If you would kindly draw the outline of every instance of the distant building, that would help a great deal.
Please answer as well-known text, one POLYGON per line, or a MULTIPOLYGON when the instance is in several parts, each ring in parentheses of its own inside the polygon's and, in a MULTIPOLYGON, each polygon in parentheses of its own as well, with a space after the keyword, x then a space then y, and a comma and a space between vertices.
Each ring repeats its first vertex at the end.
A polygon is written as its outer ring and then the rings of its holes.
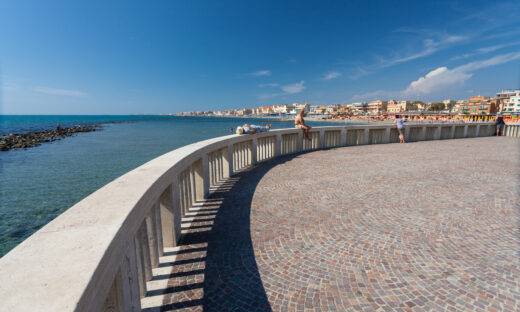
POLYGON ((493 98, 494 99, 490 99, 489 97, 478 95, 480 96, 474 96, 469 98, 468 102, 468 106, 467 110, 469 114, 491 114, 496 112, 496 104, 497 99, 493 98))
POLYGON ((452 110, 452 112, 462 114, 469 114, 468 105, 468 100, 457 100, 452 110))
POLYGON ((516 98, 520 96, 520 90, 502 90, 501 92, 497 93, 497 102, 498 106, 497 110, 504 112, 515 112, 515 103, 516 98))
POLYGON ((398 101, 394 100, 389 100, 387 103, 387 112, 390 113, 399 113, 401 111, 398 104, 398 101))
POLYGON ((304 110, 307 112, 309 112, 310 108, 309 104, 305 103, 294 103, 292 104, 293 108, 289 113, 292 114, 296 114, 302 110, 304 110))
POLYGON ((516 89, 517 90, 503 90, 499 92, 496 94, 497 102, 498 106, 496 110, 505 112, 513 108, 509 107, 510 99, 512 97, 516 97, 520 96, 520 90, 516 89))
POLYGON ((509 98, 506 103, 506 105, 503 111, 503 112, 514 113, 520 113, 520 93, 516 95, 509 97, 509 98))
POLYGON ((446 110, 451 111, 455 105, 456 103, 456 101, 450 99, 446 99, 441 102, 445 105, 446 110))
POLYGON ((356 103, 351 103, 346 105, 354 115, 359 115, 364 114, 367 112, 368 108, 368 104, 365 102, 354 102, 356 103))
POLYGON ((274 113, 274 112, 271 106, 267 106, 267 105, 265 106, 260 106, 254 109, 253 110, 253 114, 258 115, 269 115, 274 113))
POLYGON ((273 105, 273 107, 272 108, 274 113, 279 114, 289 114, 290 111, 294 109, 294 106, 291 104, 282 104, 280 105, 273 105))
POLYGON ((235 115, 238 116, 245 116, 250 115, 252 114, 252 110, 248 108, 241 108, 243 109, 239 109, 235 110, 235 115))
POLYGON ((379 100, 375 100, 368 103, 367 112, 372 115, 377 115, 382 113, 386 111, 387 107, 387 102, 385 101, 379 100))

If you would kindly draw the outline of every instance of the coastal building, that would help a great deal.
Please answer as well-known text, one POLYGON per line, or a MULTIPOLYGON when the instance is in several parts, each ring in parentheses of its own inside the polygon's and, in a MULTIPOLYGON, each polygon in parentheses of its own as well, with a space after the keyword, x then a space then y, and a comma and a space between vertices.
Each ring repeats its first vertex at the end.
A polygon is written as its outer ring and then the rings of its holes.
POLYGON ((361 115, 366 113, 368 109, 368 103, 364 102, 354 102, 356 103, 347 104, 348 108, 349 107, 351 112, 355 115, 361 115))
POLYGON ((326 108, 326 114, 332 115, 337 113, 339 110, 340 105, 338 105, 334 104, 336 105, 327 105, 326 108))
POLYGON ((309 104, 305 103, 294 103, 292 104, 293 108, 289 113, 292 114, 296 114, 302 110, 309 112, 310 107, 309 104))
POLYGON ((374 115, 376 115, 386 112, 387 107, 387 103, 386 101, 378 100, 373 100, 375 101, 370 101, 367 106, 367 110, 369 114, 374 115))
POLYGON ((267 106, 260 106, 253 109, 252 112, 255 115, 269 115, 273 113, 275 113, 274 112, 271 106, 265 105, 267 106))
POLYGON ((483 96, 479 95, 477 96, 473 96, 469 98, 468 102, 468 106, 467 110, 469 114, 491 114, 496 112, 496 104, 497 99, 495 98, 492 99, 486 96, 483 96))
POLYGON ((468 101, 466 100, 457 100, 452 110, 453 113, 466 114, 470 113, 469 112, 468 107, 468 101))
POLYGON ((290 111, 294 109, 294 106, 291 104, 283 104, 279 105, 273 105, 272 108, 274 113, 277 114, 289 114, 290 111))
POLYGON ((505 108, 504 107, 503 112, 512 113, 520 113, 520 92, 516 95, 512 96, 507 100, 505 108))
POLYGON ((497 102, 498 106, 496 110, 505 112, 512 108, 510 106, 509 108, 510 98, 512 97, 516 97, 520 96, 520 89, 511 89, 509 90, 502 90, 496 94, 497 102))
POLYGON ((252 113, 252 109, 248 108, 241 108, 243 109, 239 109, 235 110, 235 115, 238 116, 244 116, 251 115, 252 113))
POLYGON ((451 111, 455 105, 457 101, 449 99, 446 99, 441 102, 445 105, 445 108, 446 110, 451 112, 451 111))
POLYGON ((387 103, 387 112, 390 113, 396 113, 400 112, 399 106, 398 105, 398 101, 394 100, 389 100, 387 103))
POLYGON ((320 105, 315 108, 315 114, 325 114, 327 110, 327 107, 324 105, 320 105))

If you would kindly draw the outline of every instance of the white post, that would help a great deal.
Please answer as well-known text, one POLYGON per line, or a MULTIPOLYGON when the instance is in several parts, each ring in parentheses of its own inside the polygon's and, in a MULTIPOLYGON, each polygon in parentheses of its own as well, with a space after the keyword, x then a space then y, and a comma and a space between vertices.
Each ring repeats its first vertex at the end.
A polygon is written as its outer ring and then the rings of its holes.
POLYGON ((275 137, 275 145, 274 156, 277 157, 281 155, 282 151, 281 152, 282 146, 282 135, 278 133, 275 137))
POLYGON ((251 165, 253 166, 257 164, 258 160, 257 161, 258 145, 258 140, 255 136, 252 140, 251 145, 251 165))
POLYGON ((347 144, 347 130, 346 128, 342 128, 340 132, 340 146, 346 146, 347 144))
POLYGON ((207 154, 203 154, 201 161, 202 163, 202 178, 201 176, 202 182, 203 198, 207 198, 209 195, 210 182, 209 165, 209 159, 207 154))
POLYGON ((435 140, 439 140, 441 139, 442 131, 442 126, 437 126, 435 130, 434 137, 433 139, 435 140))
POLYGON ((421 132, 420 139, 419 137, 418 141, 424 141, 426 140, 427 128, 426 126, 423 126, 421 132))
POLYGON ((132 238, 129 243, 122 262, 121 262, 118 275, 120 279, 121 299, 121 305, 122 311, 130 311, 134 312, 141 311, 141 297, 138 273, 137 264, 137 256, 136 251, 135 242, 132 238))
POLYGON ((464 125, 463 138, 466 138, 467 137, 468 129, 468 125, 466 125, 468 124, 464 125))
POLYGON ((391 130, 391 126, 387 126, 386 128, 385 126, 384 132, 383 143, 390 143, 391 130))
POLYGON ((173 246, 177 246, 178 242, 180 241, 181 235, 181 222, 182 214, 181 197, 180 199, 181 191, 181 184, 178 176, 175 180, 175 184, 172 184, 171 198, 173 215, 172 221, 173 235, 173 246))
POLYGON ((364 145, 370 144, 370 128, 365 128, 363 132, 363 143, 361 144, 366 144, 364 145))
POLYGON ((154 268, 158 267, 159 261, 159 254, 158 256, 159 251, 156 234, 155 213, 155 204, 150 211, 148 216, 145 217, 145 221, 147 236, 147 243, 149 247, 149 250, 151 267, 154 268))
MULTIPOLYGON (((173 185, 168 186, 161 196, 160 199, 160 217, 161 221, 162 241, 163 247, 175 247, 179 236, 175 232, 177 223, 175 221, 176 218, 181 219, 175 214, 180 214, 173 207, 178 207, 178 203, 176 199, 174 202, 174 193, 179 191, 178 188, 179 184, 176 184, 175 189, 173 185)), ((180 227, 180 220, 179 224, 180 227)))
POLYGON ((227 163, 227 177, 231 177, 233 175, 234 169, 234 164, 233 149, 233 145, 231 144, 229 144, 226 149, 225 154, 226 159, 227 163))
POLYGON ((319 132, 319 148, 324 148, 326 147, 325 136, 325 131, 324 129, 320 129, 319 132))

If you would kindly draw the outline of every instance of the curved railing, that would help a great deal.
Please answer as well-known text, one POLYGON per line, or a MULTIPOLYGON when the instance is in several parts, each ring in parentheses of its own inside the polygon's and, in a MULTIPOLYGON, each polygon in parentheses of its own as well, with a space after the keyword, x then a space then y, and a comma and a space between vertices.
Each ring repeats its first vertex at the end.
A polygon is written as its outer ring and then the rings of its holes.
MULTIPOLYGON (((277 156, 333 147, 398 142, 398 133, 393 125, 350 125, 313 128, 310 141, 303 140, 302 131, 295 129, 283 129, 252 135, 230 135, 198 142, 175 150, 159 157, 118 178, 82 200, 24 241, 0 260, 0 295, 1 307, 7 311, 98 311, 102 310, 137 311, 141 309, 141 299, 146 293, 146 282, 152 278, 152 268, 156 267, 165 247, 175 247, 181 236, 181 219, 190 207, 208 196, 211 188, 236 173, 277 156)), ((415 141, 489 136, 494 134, 495 126, 489 123, 469 123, 463 124, 425 124, 407 125, 405 134, 408 141, 415 141)), ((506 135, 520 137, 519 125, 506 126, 506 135)))

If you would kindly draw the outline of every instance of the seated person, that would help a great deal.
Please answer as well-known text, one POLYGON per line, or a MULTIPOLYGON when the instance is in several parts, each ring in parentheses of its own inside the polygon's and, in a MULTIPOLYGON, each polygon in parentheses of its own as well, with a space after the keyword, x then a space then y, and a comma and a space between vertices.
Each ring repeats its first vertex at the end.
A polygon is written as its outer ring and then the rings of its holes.
POLYGON ((245 125, 237 127, 236 134, 240 134, 238 135, 245 134, 253 134, 257 133, 266 132, 270 130, 271 128, 271 124, 267 124, 266 126, 261 126, 249 124, 243 124, 245 125))
POLYGON ((303 130, 304 135, 305 139, 309 140, 310 141, 311 140, 310 133, 311 127, 305 124, 304 115, 305 117, 305 111, 303 108, 296 116, 294 121, 295 125, 295 127, 303 130))

